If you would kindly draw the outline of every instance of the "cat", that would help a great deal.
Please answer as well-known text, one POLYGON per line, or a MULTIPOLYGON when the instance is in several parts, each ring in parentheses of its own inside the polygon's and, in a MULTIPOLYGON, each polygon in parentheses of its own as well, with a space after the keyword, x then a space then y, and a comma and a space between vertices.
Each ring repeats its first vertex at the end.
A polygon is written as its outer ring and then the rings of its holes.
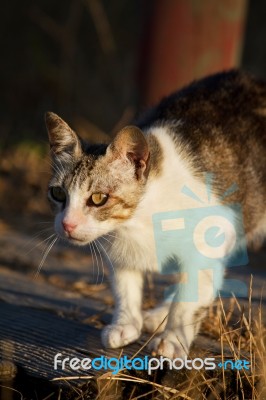
POLYGON ((50 112, 46 114, 46 122, 49 138, 54 172, 49 185, 48 196, 55 214, 55 230, 58 236, 78 245, 86 245, 101 237, 105 237, 108 244, 108 253, 113 265, 110 271, 110 281, 115 301, 115 308, 111 324, 102 330, 102 344, 108 348, 119 348, 137 340, 143 330, 157 333, 149 343, 150 353, 171 358, 187 356, 206 310, 222 287, 227 253, 236 252, 247 244, 259 245, 266 235, 266 84, 244 72, 233 70, 213 75, 195 82, 164 99, 156 106, 148 111, 132 125, 122 129, 110 144, 89 145, 79 138, 75 132, 57 115, 50 112), (172 295, 164 300, 158 307, 144 313, 142 307, 143 278, 146 272, 162 271, 167 263, 177 265, 180 282, 173 281, 172 295), (172 218, 183 211, 190 221, 206 212, 206 205, 223 209, 222 218, 207 214, 192 236, 186 230, 186 219, 172 218), (224 239, 218 246, 218 258, 211 254, 204 233, 209 228, 209 224, 217 225, 224 239), (162 215, 162 231, 170 233, 178 229, 182 231, 173 247, 169 246, 169 236, 157 241, 154 223, 159 220, 162 215), (198 283, 194 294, 186 280, 192 275, 198 283), (204 268, 197 270, 200 254, 206 254, 204 268), (212 175, 212 182, 206 189, 206 173, 212 175), (196 242, 198 252, 192 251, 191 242, 196 242), (246 233, 238 240, 242 227, 246 233), (241 208, 236 208, 231 204, 239 204, 241 208), (215 258, 215 275, 212 267, 215 258), (227 191, 232 185, 237 189, 227 191))

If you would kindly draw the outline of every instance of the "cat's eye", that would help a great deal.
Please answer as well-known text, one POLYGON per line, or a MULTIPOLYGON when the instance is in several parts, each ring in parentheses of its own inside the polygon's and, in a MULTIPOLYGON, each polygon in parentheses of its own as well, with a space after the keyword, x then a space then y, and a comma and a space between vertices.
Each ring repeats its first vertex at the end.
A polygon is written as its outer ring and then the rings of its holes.
POLYGON ((107 194, 99 193, 93 193, 90 199, 92 204, 96 206, 100 206, 104 205, 107 201, 108 200, 108 196, 107 194))
POLYGON ((55 201, 61 202, 65 202, 66 198, 66 195, 65 190, 58 186, 55 186, 50 188, 50 193, 52 197, 55 201))

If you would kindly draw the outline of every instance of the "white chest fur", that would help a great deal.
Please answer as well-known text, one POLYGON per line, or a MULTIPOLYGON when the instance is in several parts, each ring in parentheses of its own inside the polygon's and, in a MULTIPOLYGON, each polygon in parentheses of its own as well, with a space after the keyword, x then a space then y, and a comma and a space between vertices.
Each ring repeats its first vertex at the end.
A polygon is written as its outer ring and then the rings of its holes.
POLYGON ((111 250, 111 255, 115 262, 128 268, 139 269, 143 271, 154 271, 158 270, 155 238, 154 233, 153 217, 159 213, 174 212, 180 210, 185 210, 206 207, 206 204, 211 205, 217 205, 220 203, 213 193, 209 199, 206 186, 204 181, 196 177, 188 159, 186 159, 186 153, 178 150, 178 146, 167 132, 165 128, 151 128, 152 134, 155 135, 160 144, 163 153, 162 170, 160 176, 154 177, 148 181, 146 191, 133 216, 126 224, 117 231, 118 239, 114 244, 111 250), (188 188, 203 202, 200 202, 183 192, 184 187, 188 188))

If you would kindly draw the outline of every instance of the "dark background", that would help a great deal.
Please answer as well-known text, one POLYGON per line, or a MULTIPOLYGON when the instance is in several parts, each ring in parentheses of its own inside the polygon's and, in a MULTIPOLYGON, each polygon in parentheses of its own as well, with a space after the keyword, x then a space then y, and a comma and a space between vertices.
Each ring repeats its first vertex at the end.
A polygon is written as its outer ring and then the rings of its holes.
MULTIPOLYGON (((26 352, 24 345, 36 343, 35 349, 39 361, 47 362, 46 351, 51 348, 51 340, 60 338, 67 320, 76 327, 76 320, 81 322, 79 329, 99 345, 99 328, 105 320, 102 311, 113 305, 108 287, 99 285, 97 271, 93 255, 59 245, 54 247, 45 262, 37 281, 34 276, 50 244, 53 221, 48 205, 46 191, 51 168, 48 153, 48 143, 43 114, 48 110, 58 113, 81 135, 92 141, 106 140, 145 108, 171 92, 195 79, 216 71, 239 66, 266 80, 266 0, 130 0, 13 0, 2 2, 0 10, 0 45, 1 51, 0 74, 1 103, 0 110, 0 301, 2 329, 0 333, 12 346, 16 337, 19 363, 27 363, 31 370, 35 368, 33 348, 26 352), (80 295, 93 314, 93 318, 84 319, 82 302, 76 303, 76 294, 80 295), (49 334, 49 330, 56 317, 56 329, 49 334), (38 345, 38 334, 43 342, 38 345)), ((232 269, 230 277, 249 283, 251 271, 253 275, 252 299, 255 317, 265 319, 261 311, 262 286, 265 281, 264 269, 266 253, 265 248, 256 255, 251 253, 249 266, 239 269, 232 269)), ((262 360, 262 336, 251 337, 252 328, 245 332, 243 323, 244 311, 251 315, 251 308, 247 300, 241 300, 241 311, 236 316, 237 325, 230 320, 225 329, 235 341, 234 358, 244 343, 245 359, 254 343, 258 343, 252 351, 252 365, 256 364, 256 352, 262 360)), ((200 348, 211 348, 221 343, 221 309, 218 313, 212 310, 200 340, 200 348)), ((43 398, 52 392, 46 381, 41 387, 39 381, 34 384, 22 375, 23 388, 15 382, 14 388, 28 393, 28 398, 43 398)), ((221 394, 220 387, 225 387, 230 398, 234 397, 234 387, 242 391, 242 385, 232 374, 232 380, 208 383, 203 375, 209 391, 211 386, 221 394)), ((150 282, 150 288, 146 292, 148 303, 158 298, 164 287, 150 282)), ((204 390, 197 375, 192 374, 190 388, 204 390)), ((75 343, 81 332, 72 327, 67 334, 75 343)), ((251 398, 256 391, 249 383, 245 398, 251 398)), ((3 339, 0 345, 0 360, 4 354, 3 339)), ((171 387, 171 375, 162 383, 171 387)), ((254 384, 258 378, 257 374, 248 379, 254 384)), ((188 381, 178 373, 179 379, 188 381)), ((200 397, 198 393, 189 398, 200 397)), ((63 343, 62 349, 70 344, 63 343)))
POLYGON ((136 103, 136 92, 134 78, 142 20, 139 1, 121 0, 100 2, 108 30, 105 36, 101 37, 97 31, 101 28, 102 16, 88 6, 90 2, 79 0, 27 0, 6 2, 1 5, 0 21, 1 59, 0 68, 1 90, 1 111, 0 120, 1 142, 6 146, 25 139, 46 140, 43 115, 46 110, 53 110, 71 121, 75 117, 84 117, 101 128, 110 131, 126 109, 136 103))
MULTIPOLYGON (((77 126, 85 122, 106 132, 111 132, 119 121, 127 121, 141 108, 143 95, 138 78, 144 68, 146 74, 151 65, 142 66, 146 61, 143 52, 143 45, 149 33, 147 27, 157 5, 158 1, 124 0, 101 0, 97 1, 83 0, 26 0, 5 2, 1 4, 0 23, 0 41, 1 49, 0 80, 1 84, 0 135, 2 149, 22 141, 32 140, 42 144, 46 139, 43 118, 45 110, 53 110, 77 126)), ((266 79, 266 4, 263 0, 249 1, 244 27, 241 62, 242 67, 266 79)), ((239 0, 227 1, 219 1, 229 8, 239 0)), ((209 1, 202 0, 194 3, 204 6, 209 1)), ((173 82, 173 90, 184 83, 173 82)), ((178 25, 181 15, 177 15, 176 20, 178 25)), ((157 24, 162 23, 157 15, 157 24)), ((183 1, 174 0, 176 4, 183 1)), ((169 45, 169 53, 173 49, 169 45)))
POLYGON ((0 216, 23 214, 29 212, 48 213, 46 198, 46 188, 49 177, 48 144, 43 114, 47 111, 56 112, 68 122, 80 135, 89 139, 93 142, 106 140, 131 121, 134 116, 150 105, 155 103, 162 97, 193 80, 217 71, 238 66, 266 79, 266 2, 262 0, 251 1, 243 0, 42 0, 13 1, 1 3, 0 22, 0 41, 1 51, 0 74, 1 99, 0 118, 0 216))

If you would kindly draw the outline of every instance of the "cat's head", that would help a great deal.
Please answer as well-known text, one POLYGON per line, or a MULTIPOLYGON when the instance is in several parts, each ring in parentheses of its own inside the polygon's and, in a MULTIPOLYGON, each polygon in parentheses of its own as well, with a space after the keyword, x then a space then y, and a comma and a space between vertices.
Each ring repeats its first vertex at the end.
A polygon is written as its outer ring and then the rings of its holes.
POLYGON ((127 127, 120 131, 110 145, 86 145, 67 124, 58 115, 48 112, 46 116, 46 124, 49 137, 53 172, 48 191, 48 197, 55 215, 55 230, 59 236, 79 245, 85 245, 103 235, 115 230, 131 218, 144 192, 149 168, 149 160, 150 156, 148 145, 144 136, 139 128, 132 126, 127 127))

